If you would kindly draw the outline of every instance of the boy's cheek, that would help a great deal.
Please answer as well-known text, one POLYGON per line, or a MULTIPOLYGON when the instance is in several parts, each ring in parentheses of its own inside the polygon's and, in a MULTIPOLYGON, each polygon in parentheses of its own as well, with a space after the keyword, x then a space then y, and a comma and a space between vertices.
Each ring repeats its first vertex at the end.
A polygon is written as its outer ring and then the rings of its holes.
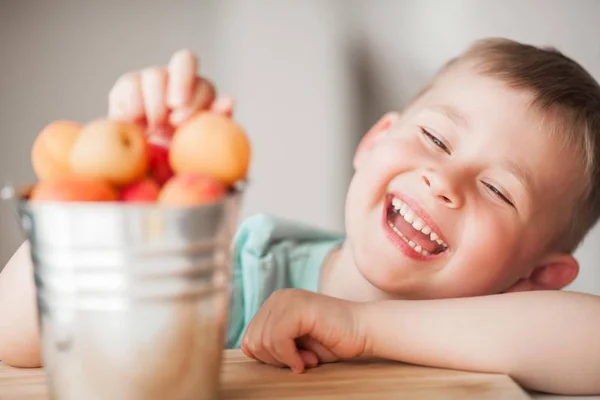
POLYGON ((415 142, 404 137, 398 138, 387 138, 377 145, 373 149, 363 161, 361 167, 357 170, 351 186, 348 200, 352 208, 357 207, 361 209, 375 207, 380 204, 392 182, 402 177, 403 181, 409 178, 406 174, 427 164, 423 151, 415 142), (356 204, 357 200, 361 205, 356 204))
POLYGON ((495 292, 518 279, 516 266, 521 264, 523 241, 515 223, 498 217, 490 212, 471 213, 462 230, 463 234, 459 244, 462 248, 461 255, 452 261, 459 266, 455 272, 454 279, 462 285, 465 291, 477 294, 487 294, 495 292))
POLYGON ((372 168, 378 171, 377 173, 385 175, 389 180, 395 176, 407 171, 421 167, 426 160, 422 145, 418 141, 413 138, 400 136, 387 138, 375 147, 371 154, 370 161, 372 168))

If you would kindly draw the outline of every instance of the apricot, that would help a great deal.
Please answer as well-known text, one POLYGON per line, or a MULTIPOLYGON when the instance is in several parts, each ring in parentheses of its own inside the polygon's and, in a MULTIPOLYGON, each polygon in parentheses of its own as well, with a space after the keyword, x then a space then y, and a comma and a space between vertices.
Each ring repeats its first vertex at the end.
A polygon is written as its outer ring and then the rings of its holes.
POLYGON ((31 201, 80 202, 97 202, 116 201, 118 197, 117 191, 110 184, 103 180, 73 176, 68 176, 59 178, 48 180, 38 182, 33 188, 29 197, 31 201))
POLYGON ((39 133, 34 142, 32 147, 31 156, 32 167, 38 179, 42 180, 58 178, 69 175, 71 172, 69 161, 71 150, 80 133, 82 126, 77 122, 66 120, 58 120, 49 124, 39 133))
POLYGON ((160 142, 148 141, 148 156, 149 172, 161 186, 171 178, 174 174, 169 161, 169 150, 168 145, 160 142))
POLYGON ((149 203, 157 201, 160 190, 160 186, 153 178, 147 178, 130 184, 120 189, 119 200, 123 202, 140 202, 149 203))
POLYGON ((97 119, 85 125, 82 130, 72 149, 70 160, 71 169, 76 175, 84 177, 104 180, 116 186, 123 186, 141 179, 146 173, 148 166, 147 144, 145 135, 141 127, 133 123, 103 119, 97 119))
POLYGON ((190 173, 176 175, 173 177, 163 186, 159 195, 158 202, 165 205, 176 206, 189 206, 206 204, 220 200, 225 196, 227 188, 221 181, 207 175, 190 173))
POLYGON ((220 180, 227 186, 245 178, 249 168, 251 153, 251 146, 248 138, 243 128, 229 117, 208 111, 203 111, 194 115, 179 127, 175 132, 170 145, 169 159, 171 166, 176 174, 195 173, 209 175, 220 180))

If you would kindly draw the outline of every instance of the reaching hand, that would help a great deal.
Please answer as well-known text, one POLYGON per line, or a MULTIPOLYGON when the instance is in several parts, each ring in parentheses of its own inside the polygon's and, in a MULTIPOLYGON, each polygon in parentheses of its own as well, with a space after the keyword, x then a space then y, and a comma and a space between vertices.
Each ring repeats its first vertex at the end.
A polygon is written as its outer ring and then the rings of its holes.
POLYGON ((129 72, 119 77, 110 91, 108 113, 109 118, 144 124, 150 129, 169 139, 174 129, 196 112, 202 110, 210 110, 229 116, 233 115, 234 101, 231 97, 217 98, 215 88, 211 82, 197 74, 198 61, 195 55, 188 50, 181 50, 173 54, 167 67, 151 67, 138 71, 129 72))

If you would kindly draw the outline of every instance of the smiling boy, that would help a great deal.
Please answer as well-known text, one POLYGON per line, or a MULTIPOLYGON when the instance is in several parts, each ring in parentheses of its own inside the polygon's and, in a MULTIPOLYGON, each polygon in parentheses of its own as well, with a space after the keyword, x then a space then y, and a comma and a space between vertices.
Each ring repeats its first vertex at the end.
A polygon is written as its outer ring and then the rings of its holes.
MULTIPOLYGON (((244 342, 248 354, 275 365, 289 365, 290 358, 277 358, 272 346, 294 343, 288 332, 277 334, 283 320, 292 328, 309 316, 302 312, 304 306, 323 303, 322 317, 328 315, 331 297, 356 302, 392 300, 435 300, 442 307, 460 296, 467 302, 482 296, 517 291, 558 290, 575 280, 579 267, 572 253, 598 217, 599 192, 597 160, 600 126, 600 87, 582 67, 557 52, 501 39, 479 41, 447 65, 401 113, 387 113, 363 138, 353 161, 355 172, 346 197, 346 234, 327 232, 263 213, 244 220, 235 238, 233 289, 227 347, 238 347, 253 320, 244 342), (266 300, 283 288, 303 289, 327 295, 306 300, 303 291, 278 296, 280 309, 288 308, 296 320, 263 318, 275 305, 266 300)), ((177 53, 167 69, 152 68, 123 75, 110 93, 110 116, 139 122, 141 117, 151 124, 178 123, 195 110, 210 107, 230 115, 233 105, 222 99, 214 102, 214 88, 195 75, 196 59, 190 52, 177 53)), ((0 302, 0 319, 5 318, 6 330, 0 332, 0 359, 7 354, 7 338, 17 333, 26 339, 19 345, 23 355, 38 354, 33 309, 26 301, 32 297, 31 265, 24 245, 0 275, 0 288, 6 291, 0 302), (13 304, 22 304, 18 319, 8 310, 13 304)), ((479 359, 464 359, 469 368, 482 370, 490 367, 479 359)), ((468 307, 462 317, 478 323, 479 313, 468 307)), ((331 326, 311 313, 315 329, 331 326)), ((435 364, 440 361, 434 354, 417 360, 435 364)), ((382 338, 377 345, 395 349, 395 343, 382 344, 382 338)), ((477 351, 476 345, 462 350, 470 354, 477 351)), ((433 340, 423 352, 437 347, 433 340)), ((447 353, 440 352, 439 357, 447 362, 447 353)), ((348 328, 340 322, 338 333, 348 328)), ((18 365, 23 358, 15 357, 13 363, 18 365)))
POLYGON ((363 139, 354 158, 355 173, 346 198, 346 238, 340 250, 333 250, 323 268, 320 295, 297 289, 276 291, 266 300, 247 328, 241 347, 247 355, 263 362, 299 371, 322 362, 358 357, 378 357, 442 367, 508 374, 527 388, 558 393, 587 394, 600 392, 600 344, 596 334, 600 328, 600 300, 597 296, 557 291, 575 280, 579 267, 572 253, 599 218, 600 88, 594 79, 576 63, 556 51, 536 48, 507 40, 481 40, 447 65, 401 114, 389 113, 363 139))

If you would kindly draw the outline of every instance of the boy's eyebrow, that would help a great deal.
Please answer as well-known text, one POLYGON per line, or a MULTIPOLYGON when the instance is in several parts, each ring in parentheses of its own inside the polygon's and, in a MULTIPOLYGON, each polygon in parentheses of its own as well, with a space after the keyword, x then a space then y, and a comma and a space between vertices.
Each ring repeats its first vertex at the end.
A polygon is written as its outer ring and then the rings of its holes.
POLYGON ((534 190, 534 183, 531 172, 530 170, 522 166, 507 158, 505 158, 502 163, 502 166, 506 168, 510 172, 518 178, 524 185, 527 190, 532 191, 534 190))
POLYGON ((450 106, 446 105, 435 105, 430 109, 441 114, 451 120, 457 125, 464 128, 468 128, 469 124, 468 118, 454 108, 450 106))

